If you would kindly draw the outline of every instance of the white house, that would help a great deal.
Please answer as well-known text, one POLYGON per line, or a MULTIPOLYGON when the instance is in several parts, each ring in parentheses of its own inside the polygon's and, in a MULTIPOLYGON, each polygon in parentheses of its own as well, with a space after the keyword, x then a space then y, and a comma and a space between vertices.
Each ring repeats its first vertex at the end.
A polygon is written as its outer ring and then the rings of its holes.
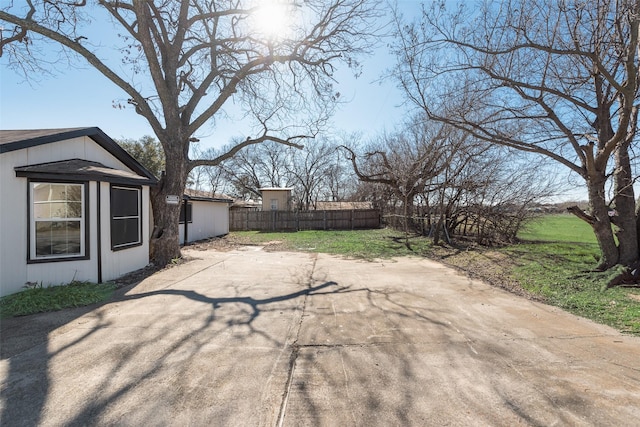
POLYGON ((145 266, 149 263, 150 210, 149 187, 157 182, 156 178, 116 143, 97 127, 38 130, 0 130, 0 296, 20 291, 28 282, 46 285, 64 284, 75 280, 99 282, 110 280, 145 266))
POLYGON ((180 216, 179 236, 181 244, 229 234, 229 208, 233 201, 232 199, 221 195, 216 195, 212 197, 207 193, 195 190, 187 189, 183 198, 180 216))

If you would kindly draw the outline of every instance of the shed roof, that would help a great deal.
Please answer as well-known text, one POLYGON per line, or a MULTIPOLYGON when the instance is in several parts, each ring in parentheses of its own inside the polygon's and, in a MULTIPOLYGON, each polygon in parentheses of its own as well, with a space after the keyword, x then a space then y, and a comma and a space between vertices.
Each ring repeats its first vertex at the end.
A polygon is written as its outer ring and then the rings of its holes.
POLYGON ((200 190, 191 189, 187 188, 185 190, 183 198, 187 200, 199 201, 218 202, 233 203, 233 199, 230 197, 223 194, 218 194, 200 190))
POLYGON ((146 178, 149 183, 153 184, 157 183, 157 178, 121 147, 101 130, 97 127, 85 127, 83 128, 41 129, 19 130, 0 130, 0 154, 42 145, 85 136, 90 138, 137 174, 146 178))

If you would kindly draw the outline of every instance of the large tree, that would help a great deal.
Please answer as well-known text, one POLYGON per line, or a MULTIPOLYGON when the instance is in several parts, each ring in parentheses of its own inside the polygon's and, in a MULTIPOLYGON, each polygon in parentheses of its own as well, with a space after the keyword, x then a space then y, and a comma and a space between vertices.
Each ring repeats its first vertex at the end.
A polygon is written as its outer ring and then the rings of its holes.
POLYGON ((9 64, 26 73, 36 73, 48 67, 37 60, 52 61, 49 42, 62 47, 61 57, 79 57, 124 91, 127 101, 122 104, 131 107, 148 121, 165 154, 166 170, 152 196, 155 226, 151 241, 155 260, 161 264, 179 256, 178 229, 179 206, 165 204, 166 195, 182 195, 190 170, 201 165, 215 165, 232 156, 245 146, 270 140, 294 146, 299 138, 315 135, 331 112, 337 97, 332 89, 332 75, 339 62, 357 66, 356 55, 367 49, 376 14, 374 0, 307 0, 303 2, 234 0, 117 0, 75 1, 28 0, 24 3, 5 2, 0 7, 0 23, 3 27, 0 42, 0 55, 8 57, 9 64), (199 131, 211 132, 216 118, 225 113, 224 107, 232 103, 241 107, 246 117, 253 117, 253 134, 214 159, 189 159, 190 143, 197 139, 199 131), (113 21, 114 31, 99 34, 91 29, 91 21, 113 21), (286 13, 285 20, 275 12, 286 13))
POLYGON ((633 183, 635 179, 631 155, 637 128, 639 77, 638 30, 640 19, 640 3, 636 0, 565 1, 547 0, 506 0, 482 2, 478 8, 465 4, 448 10, 444 2, 425 9, 417 21, 407 23, 398 15, 396 52, 398 59, 396 74, 410 100, 432 119, 442 121, 471 133, 475 138, 540 155, 559 163, 584 180, 590 203, 590 211, 573 210, 592 226, 602 253, 599 267, 605 269, 617 264, 632 265, 640 259, 633 183), (613 189, 612 194, 607 198, 607 184, 613 189))

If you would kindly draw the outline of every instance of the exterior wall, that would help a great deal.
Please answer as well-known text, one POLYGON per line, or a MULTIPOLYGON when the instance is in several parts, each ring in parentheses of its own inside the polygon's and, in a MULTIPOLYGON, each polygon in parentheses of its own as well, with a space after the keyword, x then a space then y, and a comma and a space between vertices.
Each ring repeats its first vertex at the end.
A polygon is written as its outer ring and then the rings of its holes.
MULTIPOLYGON (((189 201, 192 205, 192 222, 187 223, 187 232, 188 242, 190 242, 228 234, 229 230, 229 203, 213 201, 189 201)), ((184 243, 184 224, 180 224, 180 242, 184 243)))
POLYGON ((27 189, 26 180, 21 181, 16 178, 13 168, 17 162, 23 161, 26 157, 25 153, 20 152, 0 153, 0 295, 16 292, 27 282, 26 267, 26 256, 27 252, 26 229, 27 189))
MULTIPOLYGON (((0 154, 0 297, 20 291, 27 282, 35 282, 44 286, 65 284, 74 280, 98 282, 98 276, 97 253, 98 255, 97 182, 89 182, 86 201, 89 207, 89 232, 87 248, 90 258, 86 260, 52 262, 33 264, 27 264, 29 215, 28 196, 28 179, 23 177, 17 178, 13 167, 44 163, 77 158, 95 161, 114 168, 129 170, 122 163, 88 137, 81 137, 0 154)), ((143 267, 148 264, 149 218, 147 208, 143 225, 146 234, 142 246, 114 253, 109 249, 104 251, 104 244, 109 245, 109 183, 101 183, 101 231, 103 239, 103 280, 109 280, 130 271, 143 267)), ((148 187, 144 187, 143 196, 143 206, 148 206, 148 187)))
POLYGON ((276 210, 285 211, 291 210, 291 190, 281 190, 277 189, 275 190, 265 189, 261 190, 262 200, 262 210, 267 211, 271 210, 271 199, 277 199, 278 209, 276 210))

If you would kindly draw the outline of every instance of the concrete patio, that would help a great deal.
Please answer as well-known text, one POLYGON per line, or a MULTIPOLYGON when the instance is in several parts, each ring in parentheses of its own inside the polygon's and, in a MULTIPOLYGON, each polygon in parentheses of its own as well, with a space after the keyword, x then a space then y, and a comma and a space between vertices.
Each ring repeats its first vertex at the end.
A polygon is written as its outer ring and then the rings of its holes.
POLYGON ((414 258, 368 262, 307 253, 266 252, 255 246, 227 252, 184 250, 193 260, 155 274, 128 290, 122 298, 91 309, 66 310, 55 324, 55 313, 11 319, 2 322, 0 377, 0 424, 8 426, 114 425, 131 426, 287 426, 560 425, 637 426, 640 415, 640 339, 489 286, 429 260, 414 258))

